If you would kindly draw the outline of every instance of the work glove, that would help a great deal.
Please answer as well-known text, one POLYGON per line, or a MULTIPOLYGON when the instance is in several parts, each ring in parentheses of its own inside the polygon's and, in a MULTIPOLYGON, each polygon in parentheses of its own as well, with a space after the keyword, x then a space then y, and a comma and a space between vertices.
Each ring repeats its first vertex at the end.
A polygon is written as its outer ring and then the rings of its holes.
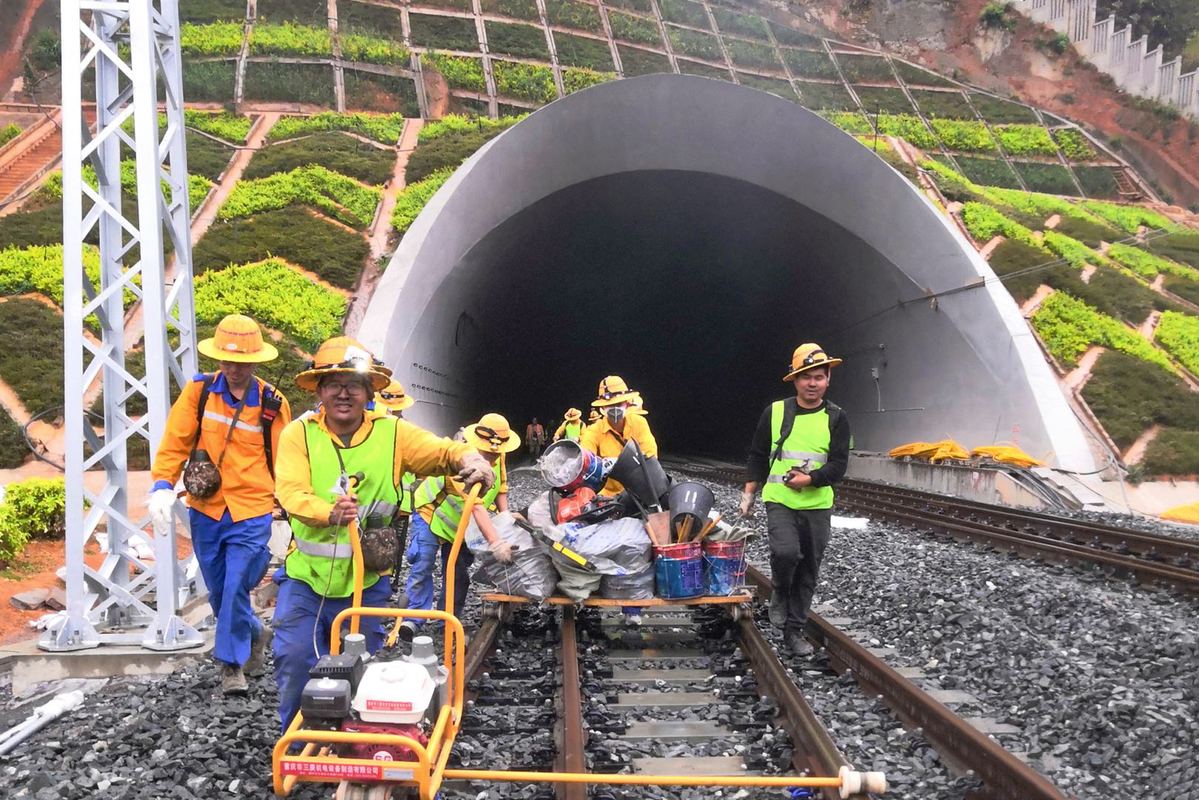
POLYGON ((489 550, 497 562, 508 564, 512 562, 514 556, 515 548, 510 542, 501 539, 493 542, 489 543, 489 550))
POLYGON ((159 489, 151 492, 148 498, 147 507, 151 521, 155 528, 170 526, 172 518, 172 513, 177 497, 174 489, 159 489))
POLYGON ((755 492, 747 491, 742 492, 739 510, 740 514, 743 518, 747 518, 751 516, 755 498, 755 492))
POLYGON ((482 491, 488 491, 495 482, 495 474, 492 467, 483 456, 476 452, 472 452, 463 457, 457 478, 464 483, 468 491, 476 484, 482 484, 482 491))

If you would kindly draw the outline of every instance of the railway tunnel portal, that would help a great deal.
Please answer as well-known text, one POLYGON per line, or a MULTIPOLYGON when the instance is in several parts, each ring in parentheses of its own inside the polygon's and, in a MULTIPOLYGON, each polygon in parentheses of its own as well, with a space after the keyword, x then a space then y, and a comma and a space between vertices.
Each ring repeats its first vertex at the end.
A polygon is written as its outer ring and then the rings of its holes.
POLYGON ((392 366, 419 402, 408 416, 438 432, 450 432, 484 410, 500 410, 516 425, 588 403, 604 374, 619 373, 644 395, 653 428, 665 451, 741 458, 763 404, 790 391, 780 380, 797 343, 816 340, 845 363, 835 369, 828 397, 848 410, 859 449, 882 451, 908 441, 954 437, 969 447, 1012 439, 1064 469, 1087 471, 1095 467, 1082 424, 1075 417, 1015 303, 985 262, 931 203, 903 177, 822 118, 792 103, 752 89, 696 77, 658 75, 605 83, 551 104, 488 143, 461 167, 425 207, 390 261, 359 328, 359 336, 392 366))

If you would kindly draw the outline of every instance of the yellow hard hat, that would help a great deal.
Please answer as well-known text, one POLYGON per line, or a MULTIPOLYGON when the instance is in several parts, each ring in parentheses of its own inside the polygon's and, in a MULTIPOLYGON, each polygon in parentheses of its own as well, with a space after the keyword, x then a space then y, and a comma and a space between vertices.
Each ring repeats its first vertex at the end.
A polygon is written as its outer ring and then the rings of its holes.
POLYGON ((599 420, 602 416, 598 410, 592 409, 589 414, 588 421, 593 423, 599 420))
POLYGON ((408 396, 402 383, 392 378, 387 386, 375 394, 375 404, 391 411, 401 411, 411 407, 416 403, 415 398, 408 396))
POLYGON ((296 376, 295 382, 297 386, 308 391, 316 391, 321 377, 330 374, 355 374, 370 378, 373 390, 377 392, 387 387, 390 382, 390 371, 384 369, 360 342, 350 337, 340 336, 329 339, 321 344, 310 366, 296 376))
POLYGON ((597 398, 591 405, 595 407, 603 407, 627 402, 633 395, 622 377, 615 375, 611 375, 602 380, 599 385, 597 398))
POLYGON ((564 419, 567 421, 577 421, 581 419, 582 414, 581 410, 575 408, 571 408, 564 414, 564 419))
POLYGON ((629 409, 630 413, 646 416, 649 412, 644 409, 644 401, 639 392, 633 392, 629 404, 629 409))
POLYGON ((842 363, 842 359, 829 357, 819 345, 814 343, 804 343, 795 349, 791 363, 791 371, 783 378, 783 382, 789 382, 802 372, 821 366, 833 367, 842 363))
POLYGON ((466 442, 474 447, 496 453, 507 453, 519 448, 521 441, 519 437, 511 428, 507 419, 498 413, 488 413, 483 415, 477 423, 467 426, 464 430, 466 442))
POLYGON ((260 363, 274 360, 278 355, 277 349, 272 345, 264 341, 260 326, 250 317, 238 314, 232 314, 224 317, 217 326, 213 337, 200 341, 197 349, 202 355, 221 361, 240 363, 260 363))

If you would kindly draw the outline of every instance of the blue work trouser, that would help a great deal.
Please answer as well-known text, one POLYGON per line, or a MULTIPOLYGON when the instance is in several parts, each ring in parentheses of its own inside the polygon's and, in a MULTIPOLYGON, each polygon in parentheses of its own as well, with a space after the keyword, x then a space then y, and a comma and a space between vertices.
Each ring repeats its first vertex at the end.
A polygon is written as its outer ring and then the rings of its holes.
MULTIPOLYGON (((273 626, 274 634, 273 644, 274 670, 279 698, 279 713, 282 727, 285 731, 299 708, 302 691, 309 678, 309 672, 320 656, 329 653, 333 619, 343 610, 351 606, 352 597, 324 599, 305 582, 287 577, 285 567, 281 567, 272 578, 279 586, 273 626)), ((364 590, 362 600, 363 607, 386 607, 391 593, 390 577, 382 575, 376 583, 364 590)), ((384 620, 380 618, 362 617, 359 631, 365 635, 367 651, 373 654, 383 644, 384 620)), ((343 626, 342 635, 349 631, 348 622, 343 626)))
MULTIPOLYGON (((445 594, 444 578, 447 573, 448 560, 452 544, 432 532, 427 522, 418 513, 411 516, 408 547, 406 556, 409 564, 406 592, 410 609, 432 609, 434 574, 438 551, 441 555, 443 583, 438 596, 437 608, 444 610, 445 594)), ((454 612, 459 617, 466 599, 469 586, 469 569, 473 561, 473 555, 464 544, 459 551, 455 574, 454 612)), ((419 627, 424 620, 412 620, 419 627)))
POLYGON ((269 564, 270 554, 268 548, 272 518, 270 514, 234 522, 227 508, 219 521, 194 510, 189 510, 192 546, 209 593, 209 603, 216 621, 214 657, 225 664, 241 666, 248 660, 252 643, 262 634, 262 626, 252 610, 250 592, 261 580, 269 564))

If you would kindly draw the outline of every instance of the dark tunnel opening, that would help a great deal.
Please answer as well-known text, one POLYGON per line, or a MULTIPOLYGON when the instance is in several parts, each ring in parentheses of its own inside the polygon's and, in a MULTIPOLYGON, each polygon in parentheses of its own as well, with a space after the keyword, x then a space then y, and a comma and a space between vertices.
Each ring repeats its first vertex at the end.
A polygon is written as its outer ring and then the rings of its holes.
MULTIPOLYGON (((649 171, 618 174, 577 184, 545 198, 506 220, 469 250, 456 272, 469 286, 470 303, 454 332, 464 377, 479 410, 501 410, 521 431, 531 417, 558 418, 571 405, 586 410, 603 375, 619 374, 644 395, 652 429, 664 452, 742 459, 761 407, 793 390, 781 381, 794 347, 802 341, 818 341, 836 355, 845 330, 874 310, 854 303, 854 281, 895 282, 895 296, 913 291, 895 269, 886 269, 879 254, 838 225, 794 201, 750 183, 699 172, 649 171)), ((847 405, 834 376, 829 399, 847 405)))

